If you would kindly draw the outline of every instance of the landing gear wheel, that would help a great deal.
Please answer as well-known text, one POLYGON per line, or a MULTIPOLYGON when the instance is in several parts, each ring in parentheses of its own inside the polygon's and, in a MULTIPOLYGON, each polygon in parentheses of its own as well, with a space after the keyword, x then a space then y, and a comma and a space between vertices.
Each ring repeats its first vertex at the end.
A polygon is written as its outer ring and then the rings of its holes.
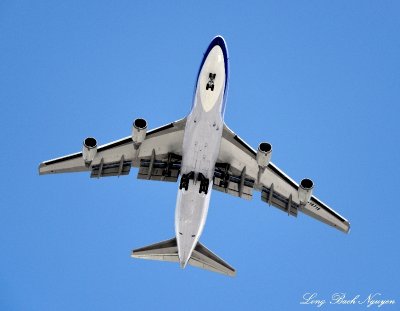
POLYGON ((182 175, 180 182, 179 190, 180 188, 180 190, 184 188, 187 192, 188 189, 188 186, 189 180, 187 176, 188 175, 182 175))
POLYGON ((208 192, 209 183, 209 179, 206 178, 203 174, 199 173, 198 178, 198 180, 200 181, 199 194, 204 193, 206 196, 208 192))
POLYGON ((180 181, 180 185, 179 188, 180 190, 184 188, 187 192, 189 184, 189 180, 194 178, 194 172, 191 172, 187 174, 183 174, 180 181))

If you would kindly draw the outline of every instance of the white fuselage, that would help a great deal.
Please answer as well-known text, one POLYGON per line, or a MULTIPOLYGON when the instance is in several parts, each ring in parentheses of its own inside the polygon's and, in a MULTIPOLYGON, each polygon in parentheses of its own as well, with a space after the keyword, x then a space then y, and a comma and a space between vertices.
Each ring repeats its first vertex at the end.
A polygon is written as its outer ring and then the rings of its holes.
POLYGON ((188 116, 183 139, 181 176, 193 173, 186 190, 185 188, 178 190, 175 218, 175 227, 180 265, 185 267, 203 231, 208 211, 213 181, 214 170, 219 152, 223 126, 223 120, 224 106, 227 86, 227 55, 225 43, 221 37, 216 37, 210 45, 205 55, 199 72, 195 90, 193 106, 191 112, 188 116), (206 178, 209 182, 207 191, 200 191, 201 178, 206 178))

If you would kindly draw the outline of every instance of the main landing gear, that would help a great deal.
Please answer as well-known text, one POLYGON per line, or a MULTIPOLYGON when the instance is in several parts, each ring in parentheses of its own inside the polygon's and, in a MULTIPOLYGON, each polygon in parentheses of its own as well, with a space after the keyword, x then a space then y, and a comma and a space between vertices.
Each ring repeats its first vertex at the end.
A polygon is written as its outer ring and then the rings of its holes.
POLYGON ((180 183, 179 189, 183 189, 183 187, 186 191, 188 190, 189 182, 190 179, 194 179, 194 173, 193 171, 187 174, 183 174, 181 178, 180 183))
POLYGON ((209 182, 209 178, 208 180, 203 174, 199 173, 197 178, 200 183, 199 193, 205 192, 203 193, 206 194, 208 193, 209 182))
MULTIPOLYGON (((208 192, 209 183, 209 179, 205 177, 202 173, 198 173, 197 177, 197 181, 201 182, 200 183, 199 191, 200 195, 202 193, 207 194, 208 192)), ((180 183, 179 189, 181 190, 184 189, 187 191, 189 186, 189 180, 191 179, 193 180, 195 176, 194 172, 193 171, 187 174, 183 174, 181 178, 180 183)))

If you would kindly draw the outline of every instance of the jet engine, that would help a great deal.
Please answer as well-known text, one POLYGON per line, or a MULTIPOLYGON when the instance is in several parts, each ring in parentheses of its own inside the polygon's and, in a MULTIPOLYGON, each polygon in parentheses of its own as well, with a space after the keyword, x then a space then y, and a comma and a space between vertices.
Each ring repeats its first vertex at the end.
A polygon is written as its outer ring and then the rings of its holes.
POLYGON ((146 120, 139 118, 135 120, 134 120, 132 128, 132 139, 134 143, 135 144, 139 144, 144 141, 146 135, 147 129, 147 124, 146 120))
POLYGON ((92 137, 87 137, 83 142, 83 150, 82 152, 84 161, 88 164, 92 162, 97 152, 97 143, 96 139, 92 137))
POLYGON ((269 163, 271 159, 272 151, 272 145, 266 142, 262 142, 261 144, 260 142, 257 152, 256 159, 258 164, 261 168, 265 168, 269 163))
POLYGON ((306 178, 301 181, 300 186, 298 190, 298 194, 300 202, 303 204, 307 204, 309 201, 311 197, 313 189, 313 181, 310 179, 306 178))

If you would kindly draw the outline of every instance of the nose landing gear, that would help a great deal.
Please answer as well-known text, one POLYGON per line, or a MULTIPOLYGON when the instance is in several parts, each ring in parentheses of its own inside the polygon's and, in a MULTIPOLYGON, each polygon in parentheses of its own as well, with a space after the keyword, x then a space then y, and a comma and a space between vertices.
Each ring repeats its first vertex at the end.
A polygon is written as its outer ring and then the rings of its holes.
POLYGON ((215 73, 209 73, 209 80, 206 86, 206 90, 211 89, 212 92, 214 89, 214 82, 216 75, 215 73))

